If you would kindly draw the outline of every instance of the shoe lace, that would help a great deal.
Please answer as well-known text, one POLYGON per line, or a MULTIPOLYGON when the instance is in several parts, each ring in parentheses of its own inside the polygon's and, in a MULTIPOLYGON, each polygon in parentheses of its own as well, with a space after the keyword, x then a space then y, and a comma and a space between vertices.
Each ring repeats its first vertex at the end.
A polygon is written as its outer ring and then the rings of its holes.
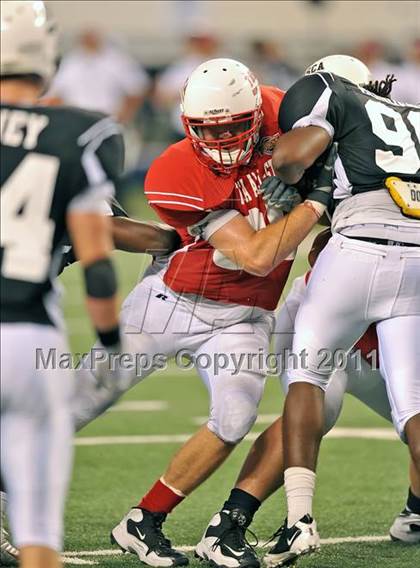
POLYGON ((253 551, 258 544, 258 538, 254 532, 247 527, 241 526, 236 522, 232 521, 231 525, 224 530, 216 540, 212 546, 212 550, 214 550, 220 545, 224 544, 228 540, 230 545, 237 550, 244 549, 249 549, 253 551), (247 537, 247 534, 250 534, 254 540, 254 542, 250 542, 247 537))
POLYGON ((271 535, 267 541, 263 543, 262 548, 266 548, 267 547, 277 538, 281 537, 287 527, 287 519, 285 519, 284 523, 271 535))
POLYGON ((154 544, 156 544, 166 549, 171 549, 172 547, 171 541, 164 534, 162 530, 162 525, 166 518, 166 513, 153 513, 152 515, 154 532, 153 539, 154 544))

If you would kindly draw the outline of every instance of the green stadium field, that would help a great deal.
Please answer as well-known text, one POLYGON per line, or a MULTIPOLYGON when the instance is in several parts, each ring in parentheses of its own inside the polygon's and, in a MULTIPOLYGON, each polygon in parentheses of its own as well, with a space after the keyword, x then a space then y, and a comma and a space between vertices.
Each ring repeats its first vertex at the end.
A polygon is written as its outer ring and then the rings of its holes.
MULTIPOLYGON (((74 472, 66 511, 65 561, 71 566, 98 566, 106 568, 133 567, 139 565, 137 557, 120 553, 110 546, 109 531, 163 472, 169 459, 179 447, 182 440, 196 430, 209 411, 206 389, 193 371, 182 371, 173 365, 168 370, 156 373, 125 395, 118 405, 83 430, 77 437, 74 472)), ((320 458, 315 509, 321 535, 326 541, 319 553, 300 560, 297 566, 306 568, 420 568, 420 547, 392 543, 387 536, 390 524, 405 502, 408 474, 408 451, 396 438, 390 425, 348 396, 334 435, 323 442, 320 458)), ((166 532, 175 545, 189 551, 192 567, 198 566, 192 552, 211 516, 222 504, 234 482, 251 443, 247 438, 218 472, 179 506, 166 522, 166 532)), ((93 341, 93 333, 84 312, 79 266, 68 268, 61 279, 66 291, 64 304, 72 348, 75 352, 86 351, 93 341)), ((252 529, 263 544, 279 526, 285 515, 284 493, 280 491, 266 502, 257 514, 252 529)), ((260 410, 260 419, 251 433, 261 432, 281 411, 283 402, 278 379, 269 377, 260 410)), ((147 258, 123 253, 116 253, 122 296, 128 292, 144 269, 147 258)), ((301 255, 294 269, 294 275, 305 271, 305 260, 301 255)))

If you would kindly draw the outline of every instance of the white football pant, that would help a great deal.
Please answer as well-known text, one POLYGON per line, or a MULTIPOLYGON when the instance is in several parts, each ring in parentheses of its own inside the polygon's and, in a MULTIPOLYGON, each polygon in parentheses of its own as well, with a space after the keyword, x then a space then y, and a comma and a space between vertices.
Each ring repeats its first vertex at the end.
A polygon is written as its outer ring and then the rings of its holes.
MULTIPOLYGON (((325 415, 325 433, 329 431, 336 423, 340 414, 345 393, 349 393, 387 420, 391 421, 391 410, 384 381, 378 369, 374 369, 361 357, 349 357, 346 367, 341 370, 335 370, 332 374, 327 386, 325 393, 324 409, 325 415)), ((298 309, 305 297, 306 291, 305 276, 297 277, 285 301, 277 312, 275 330, 273 334, 273 352, 280 355, 279 361, 288 364, 290 369, 296 359, 291 355, 295 330, 295 320, 298 309)), ((284 393, 288 392, 288 375, 285 364, 283 369, 279 369, 284 393)))
POLYGON ((393 423, 402 438, 406 422, 420 411, 420 247, 385 246, 348 238, 336 233, 318 257, 309 281, 305 298, 297 313, 293 346, 293 353, 299 353, 303 350, 307 355, 305 364, 301 361, 296 370, 289 370, 289 383, 302 381, 311 383, 325 390, 332 373, 331 358, 339 352, 347 353, 372 323, 378 322, 377 327, 380 355, 380 369, 385 380, 392 411, 393 423))
POLYGON ((41 364, 36 368, 36 349, 42 349, 45 353, 55 348, 58 362, 61 354, 69 353, 66 342, 61 332, 51 326, 28 323, 1 324, 1 471, 8 497, 8 511, 14 544, 19 548, 30 545, 41 546, 60 551, 62 546, 64 503, 72 465, 73 427, 71 411, 74 383, 73 373, 66 369, 44 369, 41 364))
POLYGON ((77 430, 88 423, 114 403, 124 392, 156 370, 166 358, 175 357, 179 366, 189 365, 182 353, 194 360, 196 369, 207 388, 210 396, 210 415, 207 427, 226 443, 238 443, 248 432, 254 423, 265 383, 266 367, 260 363, 267 355, 274 318, 273 313, 257 308, 249 308, 245 306, 232 306, 205 300, 194 305, 195 296, 182 298, 168 289, 158 275, 148 276, 132 290, 123 305, 120 319, 124 335, 124 351, 137 357, 140 364, 135 372, 116 374, 113 388, 98 387, 98 382, 89 368, 90 361, 85 361, 87 369, 76 370, 77 389, 74 404, 74 417, 77 430))

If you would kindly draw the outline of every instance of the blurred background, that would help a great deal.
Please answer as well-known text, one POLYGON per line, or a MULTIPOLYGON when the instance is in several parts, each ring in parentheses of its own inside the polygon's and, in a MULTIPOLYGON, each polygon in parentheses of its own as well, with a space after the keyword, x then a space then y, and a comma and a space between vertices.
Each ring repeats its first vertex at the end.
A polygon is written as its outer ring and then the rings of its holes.
POLYGON ((237 58, 249 66, 264 84, 275 85, 285 90, 318 58, 333 53, 343 53, 357 56, 369 66, 375 79, 384 79, 387 73, 394 73, 398 80, 394 85, 393 98, 403 102, 420 103, 420 1, 334 1, 312 0, 288 1, 189 1, 59 1, 46 2, 61 29, 61 62, 59 71, 48 95, 57 101, 111 114, 124 126, 127 150, 125 175, 117 196, 131 209, 130 203, 142 185, 146 171, 152 160, 169 144, 184 136, 179 118, 179 92, 190 72, 204 60, 220 56, 237 58))

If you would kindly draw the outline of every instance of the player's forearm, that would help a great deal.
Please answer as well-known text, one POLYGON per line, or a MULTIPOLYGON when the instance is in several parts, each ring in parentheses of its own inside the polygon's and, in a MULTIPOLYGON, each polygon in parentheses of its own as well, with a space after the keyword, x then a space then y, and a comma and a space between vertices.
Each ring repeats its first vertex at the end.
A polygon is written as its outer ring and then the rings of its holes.
POLYGON ((115 271, 113 266, 109 258, 104 258, 84 267, 84 272, 86 288, 86 308, 101 344, 108 349, 118 349, 120 342, 120 334, 118 316, 117 283, 115 271))
POLYGON ((92 322, 103 345, 109 347, 119 343, 118 313, 117 298, 117 281, 114 267, 110 259, 110 253, 112 249, 112 240, 110 218, 94 213, 81 213, 75 212, 68 215, 67 224, 77 258, 79 259, 84 271, 84 277, 86 289, 86 306, 92 322))
POLYGON ((299 182, 305 172, 326 149, 331 140, 329 135, 323 128, 316 126, 310 126, 302 128, 298 128, 287 133, 280 137, 276 144, 273 154, 272 163, 277 176, 282 179, 285 183, 291 185, 299 182))
POLYGON ((115 248, 128 252, 142 253, 146 253, 154 255, 161 254, 159 255, 170 253, 178 247, 179 243, 179 237, 175 230, 170 229, 166 229, 150 223, 146 223, 123 217, 112 217, 112 232, 115 248))
POLYGON ((275 168, 276 175, 283 181, 287 184, 292 185, 298 183, 302 178, 305 172, 305 168, 303 166, 299 161, 294 163, 280 165, 275 168))
POLYGON ((86 307, 99 338, 102 344, 106 347, 113 346, 119 343, 120 338, 119 334, 118 313, 117 288, 117 282, 115 270, 111 260, 107 257, 98 260, 84 266, 84 273, 86 288, 86 307))
POLYGON ((274 223, 255 233, 245 245, 247 250, 244 265, 244 269, 260 276, 265 276, 270 272, 281 262, 289 256, 309 233, 319 219, 316 212, 305 204, 301 204, 294 208, 294 210, 286 216, 274 223))
POLYGON ((88 295, 86 299, 86 307, 92 323, 96 330, 100 332, 108 332, 118 327, 118 300, 115 293, 111 298, 95 298, 88 295))

